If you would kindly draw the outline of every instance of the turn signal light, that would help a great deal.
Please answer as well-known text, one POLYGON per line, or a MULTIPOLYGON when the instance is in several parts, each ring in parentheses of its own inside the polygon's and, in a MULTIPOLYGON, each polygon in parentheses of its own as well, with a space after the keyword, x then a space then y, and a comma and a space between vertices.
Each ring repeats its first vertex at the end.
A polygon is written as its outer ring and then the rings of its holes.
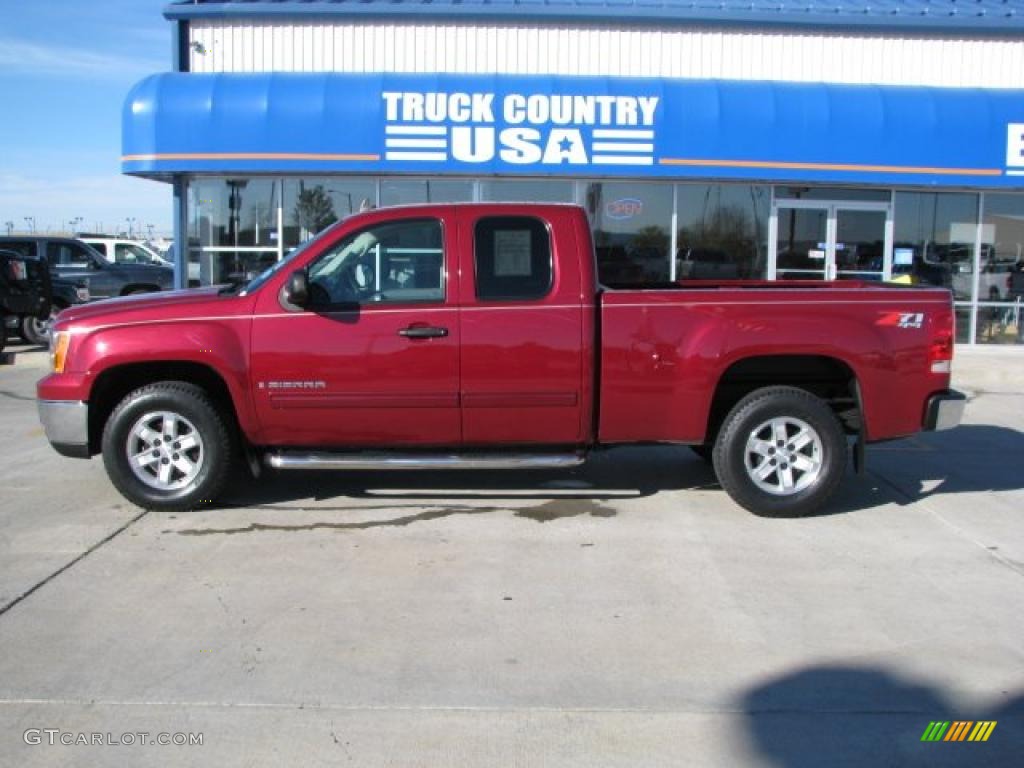
POLYGON ((52 334, 50 345, 51 359, 52 368, 55 373, 63 373, 67 356, 71 336, 69 332, 65 331, 60 331, 52 334))

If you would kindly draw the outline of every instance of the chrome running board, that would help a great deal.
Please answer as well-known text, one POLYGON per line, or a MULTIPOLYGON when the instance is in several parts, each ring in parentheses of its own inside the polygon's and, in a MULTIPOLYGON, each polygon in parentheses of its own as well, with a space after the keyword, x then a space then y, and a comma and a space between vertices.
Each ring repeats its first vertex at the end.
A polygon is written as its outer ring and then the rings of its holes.
POLYGON ((479 469, 556 469, 574 467, 583 463, 585 459, 584 453, 562 453, 558 454, 532 453, 431 454, 403 453, 346 453, 283 451, 276 451, 265 456, 266 464, 275 469, 340 470, 456 470, 479 469))

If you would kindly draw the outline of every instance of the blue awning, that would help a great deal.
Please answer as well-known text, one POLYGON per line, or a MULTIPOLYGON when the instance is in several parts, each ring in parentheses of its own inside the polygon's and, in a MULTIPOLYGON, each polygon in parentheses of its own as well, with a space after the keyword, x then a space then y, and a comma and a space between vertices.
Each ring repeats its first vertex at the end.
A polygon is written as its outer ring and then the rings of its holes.
POLYGON ((349 173, 603 177, 702 178, 1003 188, 1024 188, 1024 91, 916 88, 758 82, 532 76, 333 74, 169 74, 154 75, 136 85, 127 97, 123 119, 123 172, 158 177, 176 173, 349 173))

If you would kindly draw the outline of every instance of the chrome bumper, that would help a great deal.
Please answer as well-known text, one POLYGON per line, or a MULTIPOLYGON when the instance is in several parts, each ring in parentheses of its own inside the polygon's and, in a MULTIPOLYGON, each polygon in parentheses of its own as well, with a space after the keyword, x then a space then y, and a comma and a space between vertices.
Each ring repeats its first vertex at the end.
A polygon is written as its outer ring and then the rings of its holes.
POLYGON ((88 429, 88 404, 80 401, 60 401, 38 400, 39 417, 49 441, 56 450, 63 455, 81 458, 89 458, 88 429))
POLYGON ((955 390, 948 390, 947 392, 932 396, 928 401, 925 417, 924 429, 936 431, 950 429, 958 426, 961 422, 966 402, 966 396, 962 393, 955 390))

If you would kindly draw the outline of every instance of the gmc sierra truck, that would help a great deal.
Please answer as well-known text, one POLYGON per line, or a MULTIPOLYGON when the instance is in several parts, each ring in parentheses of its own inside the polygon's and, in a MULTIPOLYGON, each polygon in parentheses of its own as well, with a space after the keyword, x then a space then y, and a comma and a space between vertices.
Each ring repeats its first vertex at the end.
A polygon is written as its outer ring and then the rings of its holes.
POLYGON ((467 204, 399 207, 365 212, 340 221, 247 284, 110 300, 63 311, 52 337, 53 372, 38 383, 38 409, 49 440, 64 456, 87 457, 100 453, 111 481, 130 502, 155 510, 182 510, 217 499, 234 465, 278 469, 394 470, 560 468, 578 465, 592 450, 629 444, 687 444, 712 463, 722 487, 742 506, 761 515, 803 515, 822 507, 842 480, 852 450, 855 466, 862 466, 865 444, 958 425, 965 400, 949 387, 954 335, 953 303, 948 289, 849 282, 688 281, 626 290, 599 284, 587 214, 575 205, 467 204))

